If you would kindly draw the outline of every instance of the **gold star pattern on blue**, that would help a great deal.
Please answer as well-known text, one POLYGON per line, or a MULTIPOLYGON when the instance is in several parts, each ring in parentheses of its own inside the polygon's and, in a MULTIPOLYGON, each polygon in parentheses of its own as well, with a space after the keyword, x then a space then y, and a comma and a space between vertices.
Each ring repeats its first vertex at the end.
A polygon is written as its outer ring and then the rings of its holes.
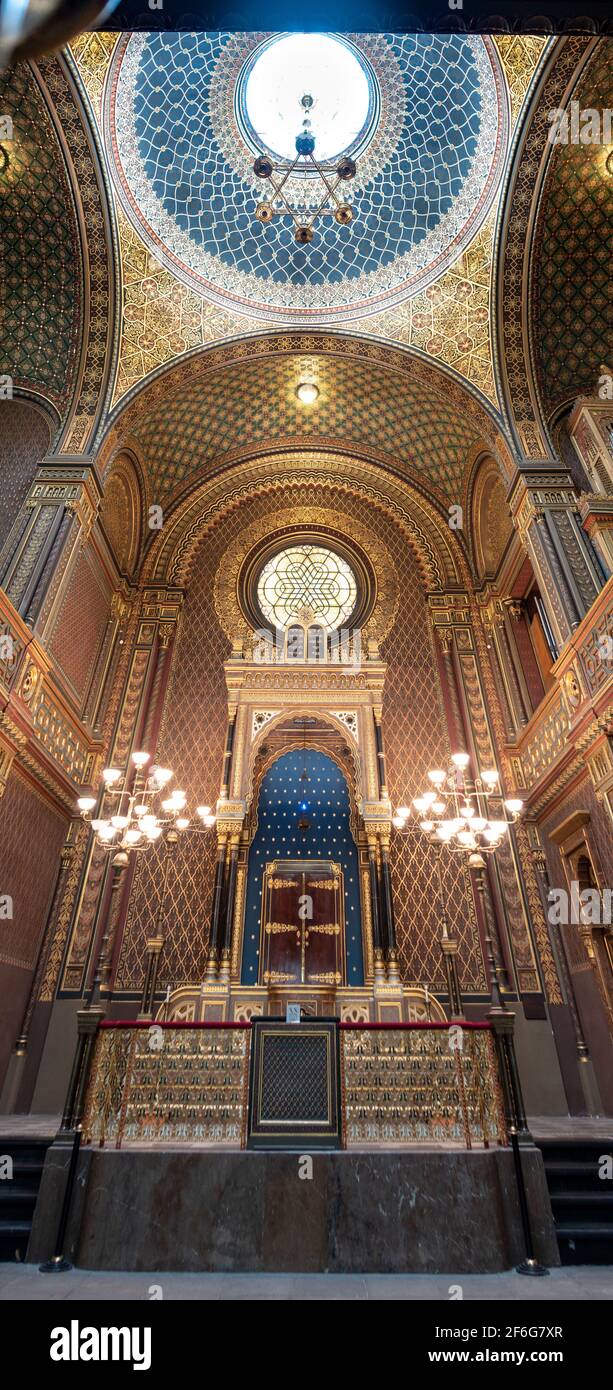
POLYGON ((259 942, 264 870, 267 863, 276 859, 329 859, 341 864, 344 874, 347 965, 347 983, 356 986, 363 984, 363 966, 357 849, 351 833, 349 791, 345 777, 332 758, 317 750, 293 751, 282 755, 267 772, 261 784, 258 808, 258 827, 250 850, 242 973, 243 984, 257 984, 258 978, 259 942), (302 816, 310 821, 309 829, 304 832, 297 827, 302 816), (300 780, 306 768, 308 781, 300 780))

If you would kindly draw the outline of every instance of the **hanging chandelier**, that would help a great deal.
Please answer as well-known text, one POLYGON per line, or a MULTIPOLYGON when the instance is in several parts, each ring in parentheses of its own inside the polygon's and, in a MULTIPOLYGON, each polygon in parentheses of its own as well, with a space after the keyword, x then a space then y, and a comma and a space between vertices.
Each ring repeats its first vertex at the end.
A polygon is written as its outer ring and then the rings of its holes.
MULTIPOLYGON (((187 795, 180 789, 169 791, 168 784, 173 778, 173 770, 156 765, 149 768, 150 755, 142 750, 131 753, 131 763, 126 770, 108 767, 102 771, 102 785, 97 797, 87 794, 80 796, 77 804, 82 817, 91 825, 97 845, 113 852, 118 863, 122 862, 129 851, 140 852, 149 848, 162 837, 175 840, 178 832, 186 832, 190 827, 190 821, 185 812, 187 795), (158 801, 164 793, 164 799, 158 809, 158 801)), ((210 830, 217 822, 210 806, 198 806, 197 811, 202 827, 210 830)))
POLYGON ((256 176, 270 184, 272 191, 258 202, 255 213, 257 219, 264 225, 271 224, 276 216, 289 217, 295 225, 295 241, 300 245, 308 245, 313 241, 315 221, 320 217, 332 217, 340 227, 350 225, 354 216, 353 208, 342 195, 343 186, 356 176, 356 162, 346 154, 336 163, 318 162, 314 155, 316 139, 311 127, 310 113, 314 104, 314 97, 305 92, 299 100, 304 113, 301 130, 296 138, 296 157, 292 160, 282 160, 276 163, 268 154, 258 155, 253 166, 256 176), (318 175, 323 192, 309 203, 307 199, 295 199, 295 185, 290 182, 295 174, 304 175, 313 171, 318 175))
MULTIPOLYGON (((427 773, 432 788, 414 799, 413 805, 419 817, 419 829, 432 841, 444 844, 453 851, 475 857, 475 864, 480 855, 493 853, 505 839, 509 829, 518 819, 524 804, 519 798, 505 798, 500 786, 500 774, 494 767, 472 778, 468 772, 470 756, 462 751, 452 755, 452 766, 448 769, 433 769, 427 773)), ((411 814, 410 807, 401 806, 396 812, 393 822, 396 829, 403 832, 411 814)))

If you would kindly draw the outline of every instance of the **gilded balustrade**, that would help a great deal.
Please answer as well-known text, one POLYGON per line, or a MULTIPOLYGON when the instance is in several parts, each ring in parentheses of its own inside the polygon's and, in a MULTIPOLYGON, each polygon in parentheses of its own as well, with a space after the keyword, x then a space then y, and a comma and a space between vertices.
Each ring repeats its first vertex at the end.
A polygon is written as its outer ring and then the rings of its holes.
MULTIPOLYGON (((84 1143, 113 1145, 181 1143, 212 1146, 243 1147, 247 1124, 250 1024, 102 1024, 97 1038, 86 1102, 83 1129, 84 1143)), ((507 1143, 493 1034, 487 1025, 460 1024, 363 1025, 341 1024, 341 1074, 345 1146, 446 1143, 468 1147, 507 1143)))

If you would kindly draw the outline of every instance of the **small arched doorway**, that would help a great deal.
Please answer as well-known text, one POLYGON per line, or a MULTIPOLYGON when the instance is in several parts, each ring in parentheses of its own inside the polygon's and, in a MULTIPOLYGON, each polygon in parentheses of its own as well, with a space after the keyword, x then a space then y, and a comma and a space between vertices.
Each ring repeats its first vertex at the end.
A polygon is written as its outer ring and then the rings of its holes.
MULTIPOLYGON (((336 921, 317 925, 338 926, 343 943, 342 984, 360 986, 364 983, 360 895, 357 847, 352 833, 350 792, 346 778, 334 759, 318 749, 306 748, 283 752, 270 766, 262 779, 258 801, 256 830, 250 847, 247 886, 241 979, 244 985, 263 983, 262 955, 265 932, 264 910, 267 906, 265 879, 267 865, 333 864, 340 869, 342 900, 336 921)), ((274 924, 292 926, 294 935, 298 924, 297 911, 290 922, 274 924)), ((287 883, 296 871, 293 867, 285 876, 287 883)), ((294 908, 301 893, 290 897, 294 908)), ((297 939, 297 947, 304 949, 304 939, 297 939)), ((319 951, 319 965, 323 962, 324 952, 319 951)))

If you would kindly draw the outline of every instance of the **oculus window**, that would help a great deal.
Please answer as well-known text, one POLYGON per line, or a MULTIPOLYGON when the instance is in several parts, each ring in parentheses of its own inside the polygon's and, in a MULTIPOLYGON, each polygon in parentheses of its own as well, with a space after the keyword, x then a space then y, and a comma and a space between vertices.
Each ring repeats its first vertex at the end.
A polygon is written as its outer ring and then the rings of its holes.
POLYGON ((260 573, 257 585, 258 604, 265 619, 276 627, 285 629, 293 622, 317 622, 329 633, 345 624, 355 609, 357 597, 357 586, 354 574, 349 564, 331 550, 316 544, 300 544, 280 551, 266 563, 260 573))

